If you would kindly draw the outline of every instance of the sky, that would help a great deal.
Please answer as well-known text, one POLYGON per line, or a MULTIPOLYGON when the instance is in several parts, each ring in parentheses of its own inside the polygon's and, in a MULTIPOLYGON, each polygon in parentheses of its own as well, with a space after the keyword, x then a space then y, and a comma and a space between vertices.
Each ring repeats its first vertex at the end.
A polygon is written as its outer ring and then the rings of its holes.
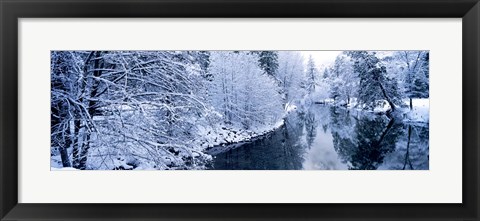
MULTIPOLYGON (((343 52, 344 51, 301 51, 302 55, 304 56, 305 62, 307 62, 310 55, 311 55, 314 60, 317 67, 320 70, 327 66, 331 66, 334 62, 336 58, 339 54, 343 52)), ((394 51, 376 51, 377 53, 377 57, 381 58, 386 56, 390 56, 392 55, 394 51)))
POLYGON ((308 57, 311 55, 314 60, 317 67, 318 68, 325 67, 323 66, 328 66, 331 64, 333 64, 336 58, 342 51, 303 51, 301 52, 305 59, 306 60, 308 60, 308 57))

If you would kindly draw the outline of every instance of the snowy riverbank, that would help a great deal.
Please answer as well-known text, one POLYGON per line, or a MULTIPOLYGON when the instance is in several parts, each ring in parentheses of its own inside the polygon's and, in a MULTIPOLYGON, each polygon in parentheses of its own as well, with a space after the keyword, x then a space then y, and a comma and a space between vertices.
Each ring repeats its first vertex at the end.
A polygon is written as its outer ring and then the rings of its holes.
POLYGON ((266 126, 254 128, 248 130, 239 128, 232 127, 228 127, 224 125, 219 124, 212 127, 198 126, 199 134, 200 139, 197 141, 201 147, 205 149, 210 148, 215 146, 226 145, 242 142, 245 142, 253 139, 257 137, 262 136, 279 128, 284 125, 284 119, 281 119, 273 125, 266 126))
MULTIPOLYGON (((404 99, 402 107, 397 107, 396 109, 403 117, 405 122, 420 123, 429 123, 429 98, 416 98, 412 100, 412 108, 410 111, 409 104, 409 99, 404 99)), ((354 97, 349 104, 341 103, 334 103, 333 99, 326 99, 315 103, 322 104, 333 105, 339 107, 341 107, 358 111, 375 113, 377 114, 381 114, 385 113, 391 109, 390 105, 386 102, 379 102, 377 106, 372 110, 363 109, 363 107, 357 104, 356 100, 354 97)))
MULTIPOLYGON (((427 98, 425 99, 413 99, 412 102, 413 109, 411 110, 408 108, 403 108, 404 113, 406 117, 406 120, 412 122, 429 122, 429 99, 427 98)), ((408 104, 408 100, 404 103, 408 104)))
POLYGON ((285 119, 289 113, 293 112, 297 110, 297 106, 292 103, 287 103, 284 107, 285 112, 282 117, 273 124, 254 127, 249 129, 244 129, 240 127, 228 126, 222 123, 217 124, 213 126, 203 126, 201 125, 197 126, 198 135, 201 138, 196 141, 203 149, 208 149, 217 146, 224 146, 237 143, 247 142, 259 137, 263 136, 267 134, 276 130, 284 125, 285 119))

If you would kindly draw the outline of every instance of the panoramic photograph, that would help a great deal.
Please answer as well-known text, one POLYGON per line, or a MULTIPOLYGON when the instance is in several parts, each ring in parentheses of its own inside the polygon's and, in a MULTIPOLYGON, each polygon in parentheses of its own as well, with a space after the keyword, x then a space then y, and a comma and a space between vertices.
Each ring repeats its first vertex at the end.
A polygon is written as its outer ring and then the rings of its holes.
POLYGON ((313 170, 429 170, 429 51, 242 51, 51 51, 50 58, 51 90, 51 137, 50 160, 51 170, 313 170))

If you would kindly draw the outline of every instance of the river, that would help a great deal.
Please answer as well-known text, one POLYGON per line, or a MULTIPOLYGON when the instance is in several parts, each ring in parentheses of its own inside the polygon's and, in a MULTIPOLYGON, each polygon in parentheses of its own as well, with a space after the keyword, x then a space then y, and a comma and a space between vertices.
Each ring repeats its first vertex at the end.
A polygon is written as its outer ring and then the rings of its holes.
POLYGON ((305 112, 296 111, 289 114, 285 120, 285 124, 280 128, 266 135, 248 142, 233 144, 228 146, 212 148, 207 153, 213 155, 213 161, 209 169, 222 170, 356 170, 429 170, 429 128, 428 123, 405 123, 403 119, 395 118, 390 118, 385 115, 370 113, 323 105, 314 105, 305 112))

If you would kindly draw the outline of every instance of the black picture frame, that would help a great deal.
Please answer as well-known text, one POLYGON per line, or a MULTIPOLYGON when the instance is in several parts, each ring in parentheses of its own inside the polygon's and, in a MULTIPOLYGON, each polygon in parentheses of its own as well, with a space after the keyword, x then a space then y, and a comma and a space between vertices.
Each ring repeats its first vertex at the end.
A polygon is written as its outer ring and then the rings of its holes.
POLYGON ((0 212, 1 220, 169 220, 356 220, 479 220, 479 142, 478 138, 479 112, 479 100, 480 6, 479 0, 288 0, 141 0, 119 0, 115 1, 103 0, 0 0, 1 27, 0 92, 0 154, 1 160, 0 169, 0 212), (423 18, 429 17, 434 18, 454 17, 462 18, 463 70, 462 80, 463 146, 463 203, 459 204, 28 204, 18 203, 18 83, 18 18, 62 18, 87 17, 91 18, 148 17, 213 17, 217 18, 234 17, 361 17, 384 18, 390 17, 423 18))

